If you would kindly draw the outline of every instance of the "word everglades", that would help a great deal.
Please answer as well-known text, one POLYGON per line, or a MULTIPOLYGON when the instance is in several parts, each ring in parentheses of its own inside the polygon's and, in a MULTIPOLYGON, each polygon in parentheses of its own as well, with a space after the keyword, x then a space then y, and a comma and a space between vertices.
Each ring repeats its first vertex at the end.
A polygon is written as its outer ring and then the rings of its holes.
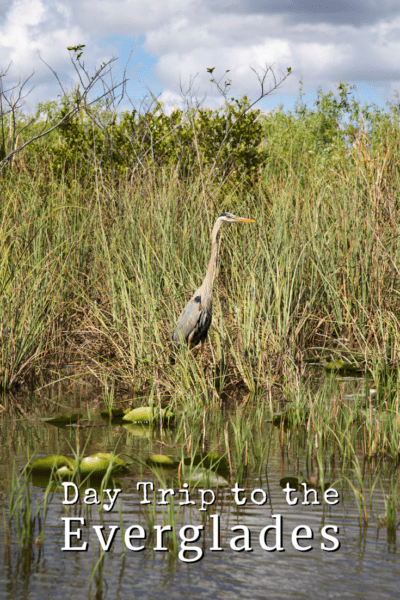
MULTIPOLYGON (((145 550, 146 531, 141 525, 133 524, 121 531, 121 527, 117 525, 108 525, 108 533, 104 525, 92 525, 102 550, 109 552, 118 534, 122 537, 127 550, 138 552, 145 550)), ((169 505, 168 496, 180 496, 179 506, 196 506, 201 514, 216 502, 215 492, 210 489, 196 489, 196 501, 192 499, 186 483, 178 490, 158 488, 159 499, 157 505, 169 505)), ((191 525, 183 525, 176 533, 180 540, 180 551, 177 558, 186 563, 194 563, 203 559, 205 544, 199 546, 193 545, 201 539, 204 525, 191 525)), ((256 538, 261 549, 267 552, 285 552, 283 545, 284 526, 282 514, 274 514, 266 518, 270 520, 257 534, 256 538)), ((88 551, 90 542, 82 540, 83 529, 86 525, 86 519, 82 517, 62 517, 64 524, 64 546, 60 549, 65 552, 88 551)), ((102 500, 95 488, 87 488, 84 492, 83 503, 87 505, 98 505, 102 503, 101 509, 107 512, 113 510, 121 489, 104 489, 102 500)), ((255 536, 248 526, 241 525, 230 526, 230 531, 236 535, 229 540, 229 548, 235 552, 253 552, 252 542, 255 536)), ((253 489, 248 499, 245 489, 236 484, 231 490, 233 501, 237 506, 252 504, 259 506, 265 505, 268 499, 267 494, 263 489, 253 489)), ((314 539, 314 532, 309 525, 299 525, 292 530, 290 538, 292 547, 299 552, 308 552, 315 548, 308 542, 314 539)), ((288 507, 300 503, 306 507, 321 504, 316 490, 307 488, 307 484, 302 483, 304 494, 303 499, 291 496, 295 490, 288 483, 283 490, 288 507)), ((322 539, 319 547, 326 552, 334 552, 340 548, 340 541, 332 534, 339 534, 339 527, 334 525, 325 525, 320 532, 322 539)), ((154 552, 168 552, 165 534, 174 536, 173 525, 154 525, 152 535, 154 552)), ((212 526, 212 545, 207 549, 211 552, 223 552, 221 545, 221 523, 219 514, 211 514, 212 526)), ((74 505, 81 499, 78 487, 73 482, 64 482, 64 505, 74 505)), ((141 505, 151 504, 148 494, 154 491, 153 482, 137 482, 137 489, 142 495, 141 505)), ((324 492, 323 499, 326 504, 333 506, 339 504, 339 493, 331 487, 324 492)))

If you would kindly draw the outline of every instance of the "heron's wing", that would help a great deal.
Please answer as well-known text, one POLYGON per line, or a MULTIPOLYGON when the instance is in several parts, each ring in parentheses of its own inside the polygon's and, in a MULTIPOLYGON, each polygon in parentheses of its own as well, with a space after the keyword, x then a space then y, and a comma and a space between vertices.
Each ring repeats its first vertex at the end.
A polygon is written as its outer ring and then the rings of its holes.
POLYGON ((178 319, 173 334, 173 341, 177 343, 187 340, 196 327, 202 315, 202 309, 201 296, 194 296, 188 303, 183 310, 178 319))

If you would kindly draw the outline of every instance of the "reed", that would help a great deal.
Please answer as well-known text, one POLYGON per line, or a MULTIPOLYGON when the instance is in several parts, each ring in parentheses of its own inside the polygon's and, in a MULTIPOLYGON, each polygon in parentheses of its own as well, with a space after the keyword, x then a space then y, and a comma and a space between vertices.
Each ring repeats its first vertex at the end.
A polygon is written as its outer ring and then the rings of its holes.
MULTIPOLYGON (((210 413, 224 441, 225 428, 216 416, 228 399, 241 407, 231 423, 227 444, 242 477, 254 444, 256 422, 247 423, 241 411, 251 391, 258 404, 257 419, 261 420, 268 397, 270 410, 284 409, 268 395, 274 385, 283 400, 292 400, 296 426, 306 427, 309 456, 316 450, 316 440, 331 453, 333 447, 348 465, 357 438, 361 435, 363 456, 387 453, 397 459, 400 449, 397 371, 400 343, 398 279, 400 250, 398 231, 399 181, 396 152, 400 141, 395 105, 386 114, 376 108, 368 119, 359 107, 358 121, 351 117, 352 130, 340 126, 341 111, 332 96, 323 96, 316 110, 299 105, 293 114, 279 110, 260 119, 262 135, 260 146, 264 160, 251 180, 241 180, 238 172, 222 184, 201 153, 195 155, 200 162, 189 178, 170 164, 156 160, 141 173, 111 176, 100 154, 74 155, 65 171, 53 168, 55 137, 41 142, 40 153, 19 161, 3 176, 0 212, 0 385, 5 391, 36 384, 40 375, 50 370, 56 378, 62 365, 73 365, 75 376, 90 374, 104 387, 104 401, 109 410, 121 389, 159 408, 169 404, 176 413, 185 412, 180 428, 204 430, 210 413), (210 251, 210 224, 224 209, 256 219, 254 226, 228 229, 223 234, 209 341, 202 362, 197 351, 181 353, 171 365, 171 333, 180 311, 203 278, 210 251), (351 402, 322 390, 313 396, 303 384, 308 359, 354 363, 372 374, 379 401, 372 403, 368 395, 351 402)), ((259 473, 266 448, 260 441, 255 451, 259 473)))

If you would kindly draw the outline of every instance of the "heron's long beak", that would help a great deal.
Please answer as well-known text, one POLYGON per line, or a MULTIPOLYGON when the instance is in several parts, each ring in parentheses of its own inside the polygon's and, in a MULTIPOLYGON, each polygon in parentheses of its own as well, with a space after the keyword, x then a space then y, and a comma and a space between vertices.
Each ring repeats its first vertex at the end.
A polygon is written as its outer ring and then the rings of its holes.
POLYGON ((236 221, 239 222, 243 222, 252 223, 256 221, 254 219, 250 219, 246 218, 237 217, 236 221))

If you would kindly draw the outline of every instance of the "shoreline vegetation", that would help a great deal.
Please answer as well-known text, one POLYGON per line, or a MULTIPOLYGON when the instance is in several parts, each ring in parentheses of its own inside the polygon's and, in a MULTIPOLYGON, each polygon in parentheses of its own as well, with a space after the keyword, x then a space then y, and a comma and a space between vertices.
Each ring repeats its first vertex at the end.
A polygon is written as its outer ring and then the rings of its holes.
MULTIPOLYGON (((158 394, 177 393, 176 379, 182 384, 181 393, 193 386, 193 379, 211 380, 218 392, 230 382, 254 391, 287 380, 299 379, 307 360, 355 365, 374 374, 398 365, 400 332, 399 323, 399 105, 395 102, 384 111, 375 106, 361 106, 349 86, 340 83, 337 94, 319 92, 317 104, 310 108, 299 100, 293 113, 280 109, 265 115, 250 107, 247 97, 230 100, 219 112, 195 106, 166 115, 156 98, 145 110, 117 114, 105 100, 80 109, 50 133, 11 158, 1 177, 0 240, 1 254, 0 329, 1 335, 0 386, 7 391, 36 377, 39 371, 68 364, 96 376, 103 385, 110 377, 141 393, 155 386, 158 394), (254 230, 224 233, 204 374, 197 366, 196 352, 179 359, 175 368, 170 365, 170 336, 179 311, 202 279, 210 253, 209 229, 217 216, 226 209, 256 219, 254 230)), ((80 91, 39 106, 32 126, 18 135, 20 145, 25 131, 36 133, 70 114, 80 91)), ((3 157, 15 143, 15 135, 31 118, 16 111, 1 116, 3 157)))

